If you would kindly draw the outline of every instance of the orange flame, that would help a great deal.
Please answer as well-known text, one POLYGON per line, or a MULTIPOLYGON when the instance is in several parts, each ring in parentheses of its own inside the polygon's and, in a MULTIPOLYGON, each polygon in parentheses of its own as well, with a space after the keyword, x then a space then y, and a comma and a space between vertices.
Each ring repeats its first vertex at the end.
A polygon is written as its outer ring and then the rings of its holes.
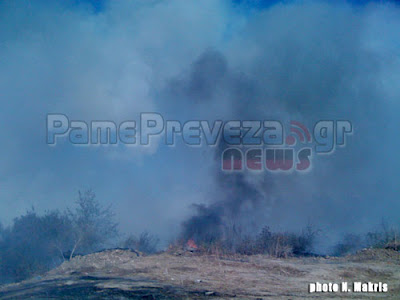
POLYGON ((193 239, 189 239, 187 242, 187 247, 194 249, 197 249, 198 247, 194 241, 193 239))

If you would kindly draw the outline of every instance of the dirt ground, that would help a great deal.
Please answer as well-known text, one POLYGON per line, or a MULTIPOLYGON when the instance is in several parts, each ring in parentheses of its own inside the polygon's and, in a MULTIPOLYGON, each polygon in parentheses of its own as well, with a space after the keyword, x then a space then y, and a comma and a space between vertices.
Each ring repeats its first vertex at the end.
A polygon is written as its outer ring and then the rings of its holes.
POLYGON ((325 258, 317 257, 279 259, 259 255, 253 256, 226 256, 204 255, 189 252, 173 253, 163 253, 155 255, 138 257, 136 253, 125 250, 111 250, 74 258, 43 276, 20 283, 0 287, 0 299, 112 299, 283 299, 400 299, 400 253, 393 250, 379 250, 367 249, 356 254, 342 258, 331 257, 325 258), (388 293, 308 293, 309 283, 318 282, 324 283, 329 282, 341 283, 347 281, 352 288, 352 282, 383 282, 388 284, 388 293))

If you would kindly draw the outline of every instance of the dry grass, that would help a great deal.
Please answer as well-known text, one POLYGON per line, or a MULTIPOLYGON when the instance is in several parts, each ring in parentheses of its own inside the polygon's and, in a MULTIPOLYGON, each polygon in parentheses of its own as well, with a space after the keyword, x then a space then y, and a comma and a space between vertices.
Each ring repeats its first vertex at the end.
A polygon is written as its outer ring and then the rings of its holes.
POLYGON ((207 255, 185 252, 178 255, 167 253, 139 257, 135 254, 128 251, 114 250, 76 258, 69 262, 50 272, 45 278, 69 278, 73 276, 92 276, 118 278, 118 283, 112 283, 113 287, 118 286, 122 289, 128 289, 126 281, 138 278, 146 278, 168 286, 173 286, 189 291, 209 291, 224 295, 223 299, 235 296, 235 299, 325 299, 330 298, 365 299, 373 297, 389 299, 400 299, 400 254, 396 252, 391 253, 374 250, 364 251, 356 255, 344 258, 294 258, 280 259, 268 257, 262 255, 248 256, 227 256, 207 255), (349 282, 358 281, 387 282, 389 286, 389 294, 370 294, 366 295, 354 294, 308 294, 308 284, 315 281, 324 282, 349 282))

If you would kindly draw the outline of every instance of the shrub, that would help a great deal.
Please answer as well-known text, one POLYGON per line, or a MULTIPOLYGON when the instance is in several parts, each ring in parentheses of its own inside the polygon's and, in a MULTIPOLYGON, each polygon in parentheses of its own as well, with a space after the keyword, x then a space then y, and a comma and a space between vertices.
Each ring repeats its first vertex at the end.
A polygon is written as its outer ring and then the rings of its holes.
POLYGON ((276 257, 286 257, 292 254, 293 250, 291 243, 291 238, 290 234, 284 233, 274 233, 270 231, 269 227, 264 227, 261 232, 257 237, 255 241, 254 254, 265 254, 276 257))
POLYGON ((14 220, 13 224, 8 230, 4 231, 0 245, 0 276, 3 281, 18 281, 29 277, 37 273, 41 273, 59 264, 62 260, 62 250, 60 250, 63 246, 68 247, 62 244, 65 234, 67 234, 65 219, 59 212, 49 212, 42 216, 38 216, 33 210, 14 220))
POLYGON ((334 248, 333 254, 336 256, 342 256, 353 253, 362 248, 363 248, 364 243, 362 238, 360 235, 352 234, 346 234, 341 242, 337 244, 334 248))
POLYGON ((71 258, 77 250, 81 253, 86 254, 98 250, 105 247, 107 243, 116 238, 118 234, 117 225, 118 225, 114 220, 114 215, 110 207, 103 208, 95 198, 95 194, 91 189, 83 193, 79 192, 79 196, 76 202, 77 205, 75 211, 68 210, 68 216, 71 221, 72 225, 70 236, 73 243, 70 254, 71 258))
POLYGON ((256 253, 254 240, 251 236, 247 235, 248 236, 244 236, 243 238, 238 244, 235 250, 236 253, 244 255, 251 255, 256 253))
POLYGON ((399 239, 400 234, 398 228, 393 226, 389 226, 385 221, 382 221, 380 229, 372 232, 368 232, 366 236, 366 243, 368 247, 379 248, 390 248, 396 250, 400 250, 400 237, 399 239))
POLYGON ((123 243, 123 248, 128 248, 133 250, 137 250, 144 253, 148 254, 152 254, 156 252, 159 241, 159 240, 156 236, 152 235, 147 232, 143 232, 139 237, 133 236, 135 235, 130 235, 123 243))
MULTIPOLYGON (((311 226, 307 226, 300 234, 285 232, 272 232, 269 227, 264 227, 259 234, 255 236, 248 235, 241 235, 239 230, 223 230, 224 234, 220 234, 218 240, 214 234, 213 239, 199 239, 199 235, 194 239, 201 251, 216 254, 237 254, 248 255, 263 254, 276 257, 287 257, 293 255, 304 255, 309 253, 312 249, 318 231, 314 230, 311 226)), ((182 246, 186 243, 187 239, 181 239, 182 246)), ((206 237, 208 235, 203 234, 202 237, 206 237)))
POLYGON ((89 191, 79 194, 76 210, 62 213, 58 211, 51 211, 39 216, 33 209, 20 217, 14 219, 13 224, 7 228, 0 227, 0 282, 18 281, 46 271, 60 264, 64 259, 64 254, 69 251, 71 258, 76 250, 85 253, 99 249, 117 235, 117 224, 113 219, 113 215, 110 208, 104 209, 95 199, 94 192, 89 191))

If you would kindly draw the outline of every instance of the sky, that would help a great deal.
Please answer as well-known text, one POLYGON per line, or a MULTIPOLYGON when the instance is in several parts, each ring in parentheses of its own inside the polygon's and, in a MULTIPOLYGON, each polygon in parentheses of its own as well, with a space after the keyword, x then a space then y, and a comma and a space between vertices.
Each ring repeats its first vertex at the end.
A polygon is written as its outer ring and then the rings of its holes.
POLYGON ((296 230, 311 220, 333 240, 343 232, 360 232, 371 229, 383 219, 398 223, 399 189, 398 129, 400 62, 400 9, 395 2, 373 1, 182 1, 36 1, 0 2, 0 135, 2 139, 0 150, 0 221, 6 225, 32 207, 41 212, 73 206, 79 190, 93 188, 101 204, 112 205, 123 232, 139 233, 146 230, 160 236, 164 242, 176 237, 183 221, 195 213, 192 204, 233 205, 226 198, 232 197, 226 184, 251 186, 250 191, 239 200, 240 214, 236 217, 259 227, 265 225, 284 230, 296 230), (355 131, 345 147, 328 156, 316 158, 312 170, 306 174, 245 174, 242 182, 220 180, 221 172, 216 149, 211 147, 165 146, 156 144, 149 147, 101 146, 80 147, 66 143, 50 146, 46 144, 46 114, 62 113, 75 120, 137 120, 140 112, 160 112, 165 118, 182 120, 251 119, 297 120, 309 124, 325 119, 351 120, 355 131))

